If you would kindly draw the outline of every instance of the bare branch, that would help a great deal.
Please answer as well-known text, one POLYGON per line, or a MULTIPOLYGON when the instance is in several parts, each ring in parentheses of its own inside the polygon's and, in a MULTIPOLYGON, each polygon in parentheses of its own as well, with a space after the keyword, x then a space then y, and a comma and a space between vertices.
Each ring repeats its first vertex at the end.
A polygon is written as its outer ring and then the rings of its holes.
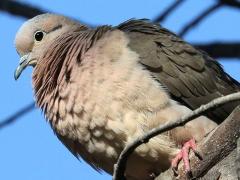
POLYGON ((21 16, 28 19, 40 14, 46 13, 47 12, 43 10, 38 7, 37 7, 24 3, 12 0, 1 0, 0 3, 0 10, 3 11, 7 12, 13 15, 20 16, 21 16))
POLYGON ((191 29, 198 24, 211 13, 218 9, 218 8, 222 6, 222 3, 218 3, 210 7, 203 12, 195 19, 194 19, 188 24, 180 31, 179 36, 182 37, 191 29))
POLYGON ((238 138, 237 145, 237 158, 235 164, 237 168, 237 175, 239 180, 240 178, 240 138, 238 138))
POLYGON ((240 8, 240 2, 235 0, 219 0, 219 2, 225 5, 232 6, 230 7, 240 8))
POLYGON ((34 102, 30 104, 25 107, 24 107, 9 117, 1 121, 0 122, 0 129, 1 129, 12 124, 13 123, 22 116, 33 110, 34 110, 35 106, 35 103, 34 102))
POLYGON ((212 101, 205 105, 200 106, 199 108, 193 111, 187 115, 182 117, 179 119, 170 122, 153 129, 135 140, 127 145, 121 153, 118 159, 117 164, 115 164, 114 169, 113 180, 120 180, 124 179, 124 174, 126 167, 126 165, 128 158, 133 152, 137 147, 144 143, 146 143, 153 137, 167 131, 179 126, 181 126, 188 122, 197 117, 206 111, 212 108, 228 102, 239 100, 240 100, 240 92, 238 92, 222 97, 218 98, 212 101))
POLYGON ((158 23, 164 21, 170 14, 171 13, 178 7, 179 7, 179 5, 183 3, 185 0, 176 0, 173 4, 168 7, 165 11, 155 18, 154 17, 153 22, 158 23))
MULTIPOLYGON (((240 105, 228 116, 228 118, 208 135, 208 136, 198 143, 197 150, 204 159, 200 160, 191 152, 190 158, 192 177, 190 177, 194 179, 209 180, 216 180, 220 178, 223 179, 237 179, 237 174, 236 172, 239 166, 234 163, 237 157, 236 148, 237 144, 237 140, 240 135, 240 105)), ((184 171, 183 163, 181 162, 178 170, 179 176, 176 178, 171 168, 166 171, 158 176, 155 180, 175 179, 182 180, 187 178, 184 171)))
MULTIPOLYGON (((13 15, 20 16, 29 19, 34 17, 40 14, 49 13, 49 11, 42 10, 41 8, 25 3, 20 2, 12 0, 0 0, 0 11, 4 11, 13 15)), ((84 21, 78 19, 78 21, 86 25, 91 27, 95 27, 97 25, 90 24, 84 21)))
POLYGON ((240 42, 222 43, 224 42, 214 42, 216 43, 202 44, 192 44, 196 47, 208 53, 211 57, 218 58, 236 58, 240 57, 240 42))
MULTIPOLYGON (((202 176, 208 172, 208 170, 232 152, 232 150, 236 148, 237 146, 237 141, 240 135, 240 106, 238 106, 224 122, 220 125, 217 128, 212 134, 198 144, 198 150, 204 159, 203 160, 199 160, 196 156, 192 156, 191 159, 192 174, 194 178, 202 177, 202 176)), ((186 179, 184 169, 183 167, 179 169, 180 179, 186 179)))

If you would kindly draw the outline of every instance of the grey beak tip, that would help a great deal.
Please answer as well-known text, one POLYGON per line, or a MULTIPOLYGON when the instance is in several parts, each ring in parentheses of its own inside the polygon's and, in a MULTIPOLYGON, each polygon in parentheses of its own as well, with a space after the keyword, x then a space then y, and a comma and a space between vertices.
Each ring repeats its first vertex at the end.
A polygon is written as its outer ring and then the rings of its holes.
POLYGON ((14 79, 17 80, 18 80, 19 76, 19 75, 16 70, 14 73, 14 79))
POLYGON ((29 61, 32 59, 29 59, 29 54, 25 54, 27 55, 23 55, 20 59, 19 65, 16 69, 14 73, 14 79, 17 80, 21 74, 24 69, 29 65, 29 61))
POLYGON ((22 72, 22 70, 23 70, 21 66, 18 66, 14 73, 14 79, 17 80, 20 76, 22 72))

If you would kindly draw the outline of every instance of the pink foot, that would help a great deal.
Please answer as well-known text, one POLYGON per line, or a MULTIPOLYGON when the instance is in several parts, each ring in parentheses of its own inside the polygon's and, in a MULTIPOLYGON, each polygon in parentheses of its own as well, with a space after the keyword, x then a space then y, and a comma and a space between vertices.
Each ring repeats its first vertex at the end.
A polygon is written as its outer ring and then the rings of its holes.
POLYGON ((185 172, 188 174, 192 171, 191 170, 189 162, 189 152, 191 148, 195 154, 196 155, 199 157, 199 154, 196 150, 196 144, 195 139, 192 139, 190 140, 185 143, 184 144, 181 150, 171 162, 171 165, 174 172, 175 173, 177 174, 177 170, 179 162, 182 160, 183 160, 185 172))

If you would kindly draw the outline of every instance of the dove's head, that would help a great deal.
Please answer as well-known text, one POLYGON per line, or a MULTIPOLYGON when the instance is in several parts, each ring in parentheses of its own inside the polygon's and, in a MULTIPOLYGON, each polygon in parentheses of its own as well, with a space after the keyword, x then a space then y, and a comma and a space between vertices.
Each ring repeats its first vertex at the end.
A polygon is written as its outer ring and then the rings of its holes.
POLYGON ((19 65, 16 70, 14 75, 15 79, 18 79, 24 69, 28 66, 33 66, 33 67, 37 64, 38 60, 44 53, 47 49, 51 42, 62 34, 70 29, 80 25, 77 21, 72 20, 63 16, 52 14, 43 14, 35 17, 29 20, 23 24, 19 30, 16 35, 15 42, 16 50, 20 56, 20 60, 19 65))

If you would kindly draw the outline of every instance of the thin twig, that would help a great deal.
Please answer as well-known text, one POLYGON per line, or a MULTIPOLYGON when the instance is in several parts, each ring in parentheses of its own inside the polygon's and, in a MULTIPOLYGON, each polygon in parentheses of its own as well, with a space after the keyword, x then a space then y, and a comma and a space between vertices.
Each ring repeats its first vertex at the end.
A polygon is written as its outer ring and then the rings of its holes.
POLYGON ((240 56, 240 42, 213 42, 215 43, 203 44, 192 44, 196 47, 208 53, 211 57, 216 58, 239 58, 240 56))
POLYGON ((221 4, 223 3, 218 3, 216 4, 215 4, 207 9, 203 12, 198 17, 194 19, 189 23, 180 31, 179 36, 182 37, 191 29, 198 24, 211 13, 216 10, 223 5, 221 4))
POLYGON ((230 7, 240 8, 240 2, 235 0, 219 0, 219 2, 225 5, 232 6, 230 7))
POLYGON ((15 113, 9 117, 1 121, 0 122, 0 129, 5 128, 7 126, 11 125, 13 123, 22 116, 28 113, 33 110, 34 110, 35 106, 35 103, 32 103, 28 105, 19 110, 15 113))
POLYGON ((40 14, 46 13, 47 12, 41 9, 41 8, 30 5, 26 3, 10 0, 1 0, 0 3, 0 10, 3 11, 7 12, 13 15, 20 16, 28 19, 40 14))
POLYGON ((158 23, 164 21, 170 14, 171 13, 181 4, 186 0, 177 0, 172 4, 165 10, 164 11, 164 12, 160 14, 160 15, 153 19, 153 22, 158 23))
MULTIPOLYGON (((46 10, 42 10, 42 9, 36 6, 27 4, 27 3, 20 2, 12 0, 0 0, 0 11, 3 11, 13 15, 23 17, 29 19, 34 17, 40 14, 48 13, 52 13, 51 12, 46 10)), ((91 27, 96 27, 96 25, 90 24, 84 21, 77 19, 75 19, 81 23, 91 27)), ((73 19, 75 18, 71 18, 73 19)))
MULTIPOLYGON (((239 106, 234 109, 234 110, 212 133, 198 144, 198 148, 197 151, 204 157, 201 161, 200 159, 193 155, 191 158, 191 166, 192 170, 191 172, 193 177, 198 178, 203 176, 214 166, 219 162, 230 154, 237 146, 237 139, 239 138, 240 134, 240 106, 239 106)), ((180 177, 182 177, 179 179, 185 179, 185 170, 183 166, 178 171, 180 177)), ((232 162, 232 168, 234 168, 234 162, 232 162)), ((225 169, 229 172, 230 170, 225 169)), ((218 169, 221 171, 223 170, 218 169)), ((224 179, 223 176, 222 179, 224 179)))
POLYGON ((148 132, 127 145, 121 153, 118 159, 117 164, 115 164, 114 169, 113 180, 123 180, 124 178, 124 173, 125 171, 128 158, 133 152, 137 147, 144 143, 147 143, 151 138, 156 136, 162 133, 177 127, 181 126, 197 117, 206 111, 212 108, 228 102, 239 100, 240 100, 240 92, 238 92, 226 96, 215 99, 212 101, 206 104, 201 106, 197 109, 186 115, 174 121, 165 124, 153 129, 148 132))
MULTIPOLYGON (((197 147, 197 152, 201 155, 202 159, 200 159, 191 151, 189 156, 190 158, 191 176, 192 179, 211 180, 218 180, 220 176, 222 180, 223 179, 237 179, 235 174, 240 164, 234 164, 236 157, 236 153, 232 152, 235 151, 237 146, 237 140, 240 136, 240 106, 239 104, 225 120, 205 137, 200 141, 198 142, 197 147)), ((155 180, 162 180, 169 179, 176 180, 174 179, 182 180, 186 180, 186 172, 182 161, 178 166, 178 174, 177 178, 171 168, 164 172, 159 175, 155 180)))

